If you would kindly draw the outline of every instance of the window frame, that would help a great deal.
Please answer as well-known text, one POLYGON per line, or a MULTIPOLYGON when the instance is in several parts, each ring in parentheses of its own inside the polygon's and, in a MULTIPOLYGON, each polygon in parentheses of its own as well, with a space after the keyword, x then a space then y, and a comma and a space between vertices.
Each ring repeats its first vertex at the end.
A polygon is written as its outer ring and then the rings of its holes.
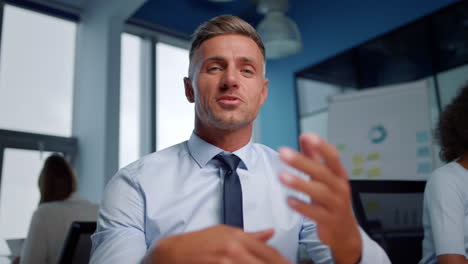
MULTIPOLYGON (((79 22, 82 10, 65 4, 57 3, 49 3, 45 4, 42 0, 37 1, 25 0, 20 1, 16 0, 0 0, 0 6, 1 12, 0 16, 3 16, 3 5, 9 5, 39 13, 57 18, 62 19, 73 22, 79 22)), ((0 20, 0 28, 1 30, 2 20, 0 20)))
MULTIPOLYGON (((66 159, 73 165, 78 149, 78 140, 73 137, 65 137, 18 131, 2 129, 0 129, 0 189, 2 184, 2 175, 4 151, 7 148, 56 152, 60 152, 64 154, 66 159)), ((39 2, 33 2, 29 0, 22 1, 6 0, 0 0, 0 57, 2 52, 1 39, 2 41, 4 9, 5 5, 9 5, 56 18, 72 22, 79 22, 79 11, 70 7, 64 5, 58 8, 59 5, 49 6, 39 2)))
POLYGON ((36 150, 47 152, 59 152, 63 153, 66 159, 73 165, 77 153, 78 145, 78 140, 73 137, 66 137, 54 136, 32 133, 0 129, 0 190, 2 185, 2 180, 3 162, 4 150, 8 148, 28 150, 36 150))
POLYGON ((157 151, 157 116, 156 112, 157 108, 157 88, 156 44, 162 43, 185 49, 190 49, 190 38, 188 35, 136 19, 129 19, 125 25, 122 33, 128 33, 142 38, 141 61, 141 72, 142 70, 140 92, 142 100, 140 110, 140 150, 141 156, 157 151))

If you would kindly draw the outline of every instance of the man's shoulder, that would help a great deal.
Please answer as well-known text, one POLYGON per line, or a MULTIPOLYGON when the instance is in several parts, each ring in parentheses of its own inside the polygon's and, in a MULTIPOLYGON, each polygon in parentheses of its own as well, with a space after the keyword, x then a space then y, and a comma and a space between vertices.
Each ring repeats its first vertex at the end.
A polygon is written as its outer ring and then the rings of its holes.
POLYGON ((190 155, 188 151, 187 145, 187 141, 185 141, 166 148, 146 155, 135 161, 131 163, 119 170, 118 174, 133 175, 140 174, 145 171, 149 169, 156 168, 161 168, 169 166, 177 166, 178 162, 179 161, 186 158, 190 155))

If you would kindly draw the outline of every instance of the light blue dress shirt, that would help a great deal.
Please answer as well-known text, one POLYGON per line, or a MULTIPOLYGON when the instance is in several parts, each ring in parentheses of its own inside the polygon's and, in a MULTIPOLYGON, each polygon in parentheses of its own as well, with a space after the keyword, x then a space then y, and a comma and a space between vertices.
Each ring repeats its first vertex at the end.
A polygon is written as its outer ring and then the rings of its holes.
MULTIPOLYGON (((163 238, 168 236, 202 229, 221 223, 221 216, 223 173, 217 161, 211 158, 224 151, 204 141, 194 133, 189 140, 144 157, 122 169, 114 176, 107 186, 100 209, 96 233, 92 236, 93 248, 91 263, 102 264, 139 263, 148 251, 163 238)), ((237 170, 242 185, 243 203, 244 231, 252 232, 274 227, 275 234, 268 244, 279 250, 282 255, 294 263, 297 262, 298 243, 303 243, 315 263, 333 263, 331 252, 327 246, 321 243, 317 235, 316 224, 287 207, 286 198, 290 195, 301 196, 279 183, 278 173, 283 170, 293 170, 280 161, 277 152, 263 145, 251 143, 234 152, 242 161, 237 170)), ((374 264, 390 262, 384 251, 361 230, 363 242, 362 263, 374 264)))

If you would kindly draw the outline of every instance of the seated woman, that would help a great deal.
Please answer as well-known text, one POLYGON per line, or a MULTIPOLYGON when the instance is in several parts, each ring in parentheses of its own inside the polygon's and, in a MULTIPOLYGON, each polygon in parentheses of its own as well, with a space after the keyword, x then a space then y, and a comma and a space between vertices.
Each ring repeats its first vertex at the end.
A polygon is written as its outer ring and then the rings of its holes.
POLYGON ((440 117, 436 133, 436 137, 441 145, 441 158, 449 163, 434 171, 427 183, 424 196, 423 223, 424 228, 423 257, 420 264, 434 263, 447 264, 468 263, 467 257, 468 253, 468 85, 462 89, 458 95, 444 110, 440 117))
POLYGON ((71 167, 63 157, 55 154, 47 158, 39 178, 39 188, 41 196, 39 206, 32 218, 28 234, 24 244, 20 260, 20 263, 28 264, 33 263, 37 264, 48 263, 56 264, 60 256, 63 245, 72 222, 77 221, 96 221, 97 217, 98 206, 80 198, 76 193, 77 184, 74 173, 71 167))

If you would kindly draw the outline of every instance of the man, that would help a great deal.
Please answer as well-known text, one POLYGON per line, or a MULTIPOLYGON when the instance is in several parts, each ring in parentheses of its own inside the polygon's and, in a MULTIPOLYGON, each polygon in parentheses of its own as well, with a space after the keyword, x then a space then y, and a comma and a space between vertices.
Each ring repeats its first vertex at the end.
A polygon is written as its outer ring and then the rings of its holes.
POLYGON ((253 122, 267 97, 268 81, 265 77, 265 53, 263 44, 254 29, 243 20, 232 16, 219 16, 200 26, 195 33, 190 52, 189 77, 184 79, 186 98, 195 105, 195 128, 191 138, 187 141, 147 156, 119 171, 108 185, 101 207, 97 230, 93 237, 92 263, 258 263, 279 264, 296 262, 298 243, 304 244, 315 263, 389 263, 388 258, 380 247, 360 230, 352 212, 349 183, 336 151, 331 145, 311 133, 300 137, 301 154, 284 147, 279 154, 265 146, 251 143, 253 122))

